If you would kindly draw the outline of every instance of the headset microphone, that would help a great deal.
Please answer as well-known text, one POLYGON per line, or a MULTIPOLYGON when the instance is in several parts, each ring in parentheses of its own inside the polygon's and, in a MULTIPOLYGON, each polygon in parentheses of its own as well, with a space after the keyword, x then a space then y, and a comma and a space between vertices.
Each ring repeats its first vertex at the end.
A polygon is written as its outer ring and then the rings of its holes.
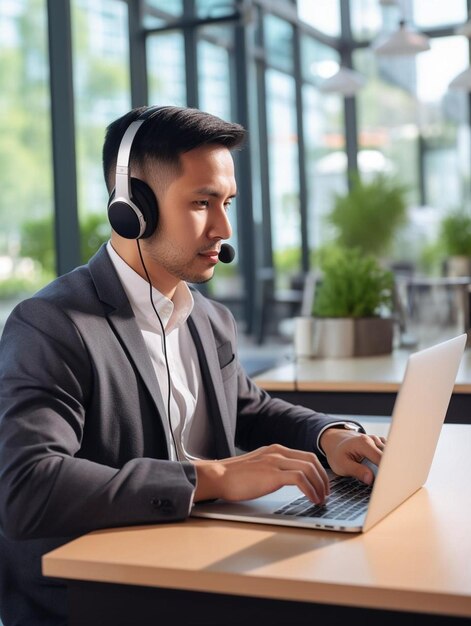
POLYGON ((229 244, 225 243, 221 245, 221 249, 219 253, 219 260, 224 263, 231 263, 233 260, 235 256, 235 251, 233 247, 229 244))

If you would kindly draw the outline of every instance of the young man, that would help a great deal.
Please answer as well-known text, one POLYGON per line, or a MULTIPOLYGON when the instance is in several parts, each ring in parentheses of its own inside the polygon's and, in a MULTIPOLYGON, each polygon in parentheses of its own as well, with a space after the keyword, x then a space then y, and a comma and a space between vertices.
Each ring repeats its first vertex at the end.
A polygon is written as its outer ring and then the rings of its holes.
POLYGON ((230 205, 237 192, 231 151, 243 143, 244 129, 196 110, 166 107, 134 110, 108 126, 103 155, 105 177, 110 194, 121 174, 131 190, 132 203, 143 209, 144 239, 121 235, 120 198, 112 194, 109 213, 113 228, 111 240, 85 265, 60 278, 15 308, 6 325, 0 345, 0 536, 0 613, 5 624, 64 624, 66 619, 65 588, 57 581, 45 580, 40 573, 40 555, 74 536, 103 527, 184 520, 195 501, 216 498, 236 500, 258 497, 287 484, 296 484, 313 502, 322 502, 328 494, 328 481, 321 459, 336 471, 371 483, 372 472, 360 462, 365 457, 379 464, 384 441, 345 428, 342 422, 268 396, 245 375, 237 359, 235 322, 227 310, 186 286, 211 279, 223 241, 231 236, 230 205), (134 121, 143 122, 126 143, 123 137, 134 121), (249 452, 235 456, 235 445, 249 452), (132 180, 126 168, 128 158, 132 180))

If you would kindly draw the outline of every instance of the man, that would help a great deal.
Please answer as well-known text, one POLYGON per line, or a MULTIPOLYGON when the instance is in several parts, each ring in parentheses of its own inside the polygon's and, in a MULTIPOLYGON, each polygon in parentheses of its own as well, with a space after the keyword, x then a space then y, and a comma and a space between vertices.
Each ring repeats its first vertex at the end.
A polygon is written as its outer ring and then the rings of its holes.
POLYGON ((196 110, 164 107, 134 110, 108 126, 103 153, 105 177, 110 194, 109 214, 113 229, 110 241, 85 265, 60 278, 17 307, 7 322, 0 346, 0 592, 0 612, 5 625, 65 624, 66 607, 64 585, 40 576, 40 555, 74 536, 103 527, 185 520, 195 501, 217 498, 236 500, 253 498, 294 483, 314 502, 323 502, 329 493, 328 481, 322 462, 327 462, 334 471, 372 482, 372 472, 360 462, 365 457, 379 464, 384 441, 344 428, 340 421, 269 397, 249 380, 236 359, 236 324, 227 309, 188 289, 187 282, 200 283, 211 279, 223 241, 232 235, 229 220, 230 205, 237 192, 231 151, 242 144, 244 129, 196 110), (128 208, 137 217, 141 236, 128 233, 128 208), (121 201, 129 185, 132 199, 121 201), (235 446, 250 452, 235 456, 235 446))

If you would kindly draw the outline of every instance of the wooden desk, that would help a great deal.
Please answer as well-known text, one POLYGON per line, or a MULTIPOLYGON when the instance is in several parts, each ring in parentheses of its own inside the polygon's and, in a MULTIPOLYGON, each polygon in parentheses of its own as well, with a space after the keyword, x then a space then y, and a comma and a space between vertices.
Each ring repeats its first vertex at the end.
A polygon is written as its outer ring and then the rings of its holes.
MULTIPOLYGON (((324 412, 363 415, 391 415, 396 395, 401 384, 410 350, 395 350, 392 354, 378 357, 362 357, 343 359, 301 359, 269 370, 255 377, 255 382, 274 396, 324 412)), ((464 354, 458 374, 446 421, 458 423, 471 423, 471 350, 467 349, 464 354)))
POLYGON ((348 623, 377 624, 419 623, 452 624, 451 616, 471 619, 471 481, 471 426, 445 424, 430 475, 425 487, 364 535, 193 519, 177 524, 116 529, 91 533, 50 553, 43 558, 43 571, 46 575, 69 579, 71 610, 70 626, 183 624, 331 624, 348 623))

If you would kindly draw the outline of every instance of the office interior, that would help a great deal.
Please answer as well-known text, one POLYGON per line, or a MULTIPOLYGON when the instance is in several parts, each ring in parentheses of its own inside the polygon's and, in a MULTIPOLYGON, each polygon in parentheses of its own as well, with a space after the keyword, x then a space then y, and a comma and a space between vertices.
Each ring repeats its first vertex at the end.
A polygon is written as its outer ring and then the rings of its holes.
MULTIPOLYGON (((242 124, 250 131, 246 148, 235 156, 239 194, 231 209, 235 262, 218 266, 213 280, 199 289, 230 307, 239 325, 242 350, 251 373, 292 354, 293 318, 306 312, 306 277, 318 270, 321 253, 338 236, 329 218, 339 196, 351 194, 358 178, 367 185, 381 178, 402 191, 407 215, 385 249, 374 251, 379 262, 393 271, 398 283, 410 281, 396 326, 396 344, 404 336, 419 345, 426 328, 439 329, 450 322, 452 333, 467 329, 469 318, 466 302, 468 269, 455 273, 441 238, 442 223, 449 214, 470 215, 470 170, 471 166, 469 48, 469 0, 232 0, 4 0, 0 7, 1 188, 0 201, 0 328, 14 304, 59 275, 86 261, 109 235, 106 213, 107 196, 101 169, 101 148, 106 125, 132 107, 146 104, 192 106, 242 124), (380 54, 378 46, 400 28, 400 22, 426 41, 426 49, 405 54, 380 54), (459 289, 461 299, 450 302, 450 292, 459 289), (346 71, 347 85, 335 82, 346 71)), ((364 223, 362 229, 375 239, 374 228, 364 223)))
MULTIPOLYGON (((0 334, 12 307, 56 277, 87 261, 111 234, 105 211, 108 199, 101 168, 101 150, 106 125, 131 108, 144 105, 193 106, 246 126, 249 138, 243 151, 234 154, 239 192, 230 210, 236 256, 230 265, 218 265, 213 280, 196 288, 229 307, 238 323, 242 364, 271 392, 318 406, 323 392, 331 409, 333 396, 344 399, 337 412, 351 406, 355 381, 349 369, 346 388, 332 389, 325 368, 313 358, 303 380, 289 370, 286 378, 263 377, 263 372, 294 361, 294 318, 312 315, 313 288, 322 277, 322 255, 339 240, 331 215, 340 198, 349 198, 358 185, 390 184, 404 204, 403 218, 383 248, 374 247, 380 233, 369 223, 360 224, 377 262, 394 276, 395 298, 390 314, 394 320, 394 349, 410 351, 470 329, 470 291, 471 225, 471 92, 470 39, 471 0, 137 0, 1 0, 0 11, 0 334), (423 49, 404 54, 379 52, 379 47, 402 27, 419 37, 423 49), (446 246, 444 227, 449 216, 461 219, 459 253, 446 246)), ((400 381, 376 381, 357 413, 387 414, 400 381)), ((471 389, 467 369, 459 381, 457 421, 468 422, 468 400, 471 389)), ((450 449, 461 442, 464 450, 468 429, 461 425, 450 449)), ((376 543, 387 545, 391 526, 376 543)), ((289 556, 296 545, 286 536, 289 556)), ((430 545, 441 545, 430 532, 430 545)))

